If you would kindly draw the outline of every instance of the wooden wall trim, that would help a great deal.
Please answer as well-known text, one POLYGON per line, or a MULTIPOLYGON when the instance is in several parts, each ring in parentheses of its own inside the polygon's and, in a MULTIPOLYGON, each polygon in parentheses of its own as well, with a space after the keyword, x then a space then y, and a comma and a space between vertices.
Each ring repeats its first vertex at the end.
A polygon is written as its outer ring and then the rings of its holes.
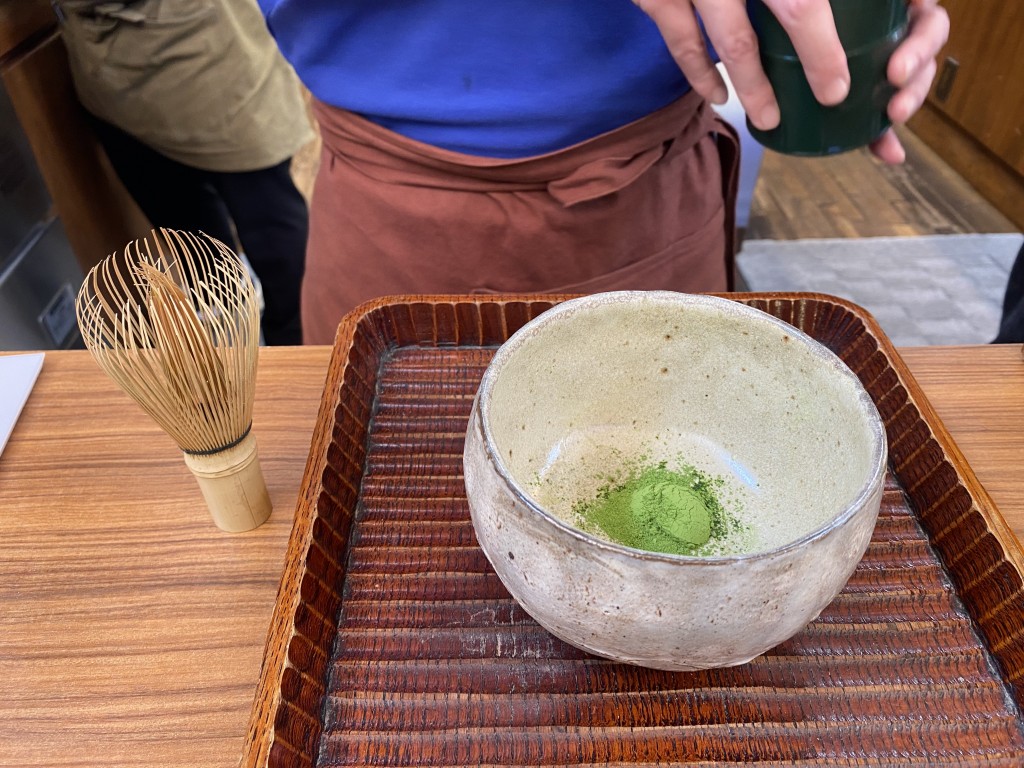
POLYGON ((0 0, 0 61, 17 54, 22 48, 40 39, 43 35, 56 29, 57 21, 55 13, 47 0, 0 0))
POLYGON ((78 101, 69 70, 66 51, 59 33, 55 32, 26 54, 3 61, 0 74, 19 121, 28 139, 69 241, 82 269, 86 271, 111 252, 120 251, 126 243, 148 231, 148 223, 117 177, 93 132, 87 114, 78 101))
POLYGON ((941 158, 967 181, 996 208, 1014 223, 1020 230, 1024 232, 1024 177, 967 133, 956 123, 928 102, 908 124, 908 128, 939 154, 941 158))

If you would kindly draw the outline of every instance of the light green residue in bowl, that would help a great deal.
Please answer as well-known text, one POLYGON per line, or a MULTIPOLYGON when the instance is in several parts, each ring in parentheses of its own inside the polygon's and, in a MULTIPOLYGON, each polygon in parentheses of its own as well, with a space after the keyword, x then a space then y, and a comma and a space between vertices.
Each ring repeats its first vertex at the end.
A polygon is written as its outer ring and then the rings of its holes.
POLYGON ((581 526, 586 530, 632 548, 655 552, 684 555, 703 555, 720 554, 723 544, 732 534, 741 533, 744 525, 724 509, 717 496, 724 483, 688 465, 673 471, 663 462, 636 470, 622 482, 605 486, 598 491, 595 499, 575 503, 573 511, 581 526))

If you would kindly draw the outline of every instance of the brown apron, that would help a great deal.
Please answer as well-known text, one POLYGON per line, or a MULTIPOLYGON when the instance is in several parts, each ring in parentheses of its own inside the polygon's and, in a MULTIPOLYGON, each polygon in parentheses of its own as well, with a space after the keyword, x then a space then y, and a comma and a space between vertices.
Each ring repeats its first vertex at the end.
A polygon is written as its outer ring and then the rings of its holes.
POLYGON ((737 134, 694 92, 648 117, 563 150, 531 158, 506 160, 465 155, 410 140, 349 112, 318 103, 313 104, 323 140, 322 159, 313 194, 302 306, 305 343, 330 344, 342 316, 364 301, 386 295, 418 293, 475 294, 533 292, 586 293, 624 289, 658 289, 691 292, 728 290, 732 283, 732 240, 738 159, 737 134))

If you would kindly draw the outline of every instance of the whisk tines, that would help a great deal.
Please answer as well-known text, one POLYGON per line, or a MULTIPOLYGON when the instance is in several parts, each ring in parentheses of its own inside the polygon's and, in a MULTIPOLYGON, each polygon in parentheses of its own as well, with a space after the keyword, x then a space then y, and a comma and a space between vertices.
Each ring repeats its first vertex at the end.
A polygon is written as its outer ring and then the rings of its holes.
POLYGON ((258 350, 259 314, 255 288, 242 261, 222 243, 205 235, 161 229, 149 238, 130 243, 121 254, 112 254, 91 270, 79 292, 76 308, 83 339, 100 366, 176 441, 184 453, 184 461, 197 480, 216 524, 226 531, 245 531, 264 523, 273 508, 260 467, 255 437, 250 431, 258 350))
POLYGON ((130 243, 121 254, 112 254, 90 272, 80 291, 77 303, 78 320, 85 342, 100 366, 188 453, 215 452, 239 440, 250 427, 259 337, 259 314, 255 289, 243 262, 224 243, 205 235, 161 229, 150 238, 130 243))

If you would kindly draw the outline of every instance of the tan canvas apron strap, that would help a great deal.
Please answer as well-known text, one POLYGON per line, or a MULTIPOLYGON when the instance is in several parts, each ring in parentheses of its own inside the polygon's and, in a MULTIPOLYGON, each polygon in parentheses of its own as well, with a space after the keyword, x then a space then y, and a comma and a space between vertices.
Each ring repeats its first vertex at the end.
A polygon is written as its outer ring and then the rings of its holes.
POLYGON ((725 206, 726 272, 728 290, 734 292, 736 279, 735 267, 736 225, 736 204, 738 192, 741 144, 739 136, 735 128, 721 117, 715 116, 714 123, 722 174, 722 192, 725 206))
POLYGON ((713 114, 698 94, 690 94, 664 108, 631 124, 557 152, 521 159, 499 159, 466 155, 431 146, 400 135, 349 112, 314 101, 314 113, 321 126, 324 147, 333 162, 346 162, 359 172, 380 182, 467 191, 502 192, 545 190, 566 207, 614 193, 629 185, 663 157, 672 145, 685 150, 713 131, 713 114))

